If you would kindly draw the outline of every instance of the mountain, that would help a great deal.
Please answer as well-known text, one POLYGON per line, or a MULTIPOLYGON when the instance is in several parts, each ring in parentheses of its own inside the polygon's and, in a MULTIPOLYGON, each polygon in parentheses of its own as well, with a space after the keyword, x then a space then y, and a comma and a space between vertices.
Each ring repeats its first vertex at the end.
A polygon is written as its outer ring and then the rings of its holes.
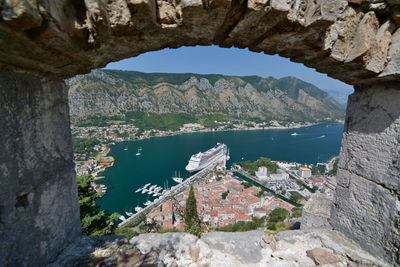
POLYGON ((332 88, 330 89, 326 89, 325 91, 333 97, 341 106, 345 108, 347 106, 348 96, 354 92, 354 89, 350 88, 332 88))
POLYGON ((223 113, 242 118, 256 118, 264 120, 275 119, 289 121, 318 121, 340 119, 344 118, 344 109, 328 94, 315 86, 294 77, 288 77, 277 79, 272 77, 264 78, 257 76, 230 76, 214 74, 207 75, 188 73, 181 74, 161 73, 145 73, 133 71, 107 70, 95 70, 85 75, 79 75, 66 81, 69 88, 69 100, 72 122, 95 115, 106 116, 125 113, 129 111, 136 111, 156 113, 179 113, 198 114, 223 113))

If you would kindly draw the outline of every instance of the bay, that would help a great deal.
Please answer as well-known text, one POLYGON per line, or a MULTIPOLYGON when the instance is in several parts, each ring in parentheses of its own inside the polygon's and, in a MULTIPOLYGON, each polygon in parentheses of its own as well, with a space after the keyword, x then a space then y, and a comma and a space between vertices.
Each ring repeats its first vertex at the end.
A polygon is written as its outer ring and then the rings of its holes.
POLYGON ((231 158, 228 163, 228 167, 234 162, 245 160, 256 160, 260 157, 266 157, 277 160, 310 164, 320 162, 325 162, 339 154, 343 128, 343 124, 323 124, 293 129, 278 129, 210 132, 183 134, 175 136, 159 137, 136 141, 121 142, 111 146, 110 155, 115 158, 114 166, 107 168, 101 175, 105 177, 97 182, 108 186, 107 193, 96 202, 103 209, 109 212, 117 212, 125 216, 125 211, 133 211, 137 204, 142 206, 145 201, 155 199, 147 194, 135 193, 135 190, 147 183, 163 186, 167 184, 171 186, 176 184, 171 178, 175 171, 179 171, 185 177, 189 175, 184 169, 191 155, 201 151, 205 151, 219 142, 227 144, 231 158), (135 156, 139 148, 143 149, 140 156, 135 156))

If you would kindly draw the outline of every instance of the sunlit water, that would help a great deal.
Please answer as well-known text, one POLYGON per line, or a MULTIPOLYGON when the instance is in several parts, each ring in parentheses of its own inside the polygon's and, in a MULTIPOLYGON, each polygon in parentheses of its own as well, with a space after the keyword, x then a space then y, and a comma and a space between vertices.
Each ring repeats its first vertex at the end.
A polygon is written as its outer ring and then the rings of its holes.
POLYGON ((112 146, 110 154, 115 158, 115 164, 101 174, 105 178, 97 181, 108 186, 108 191, 97 203, 104 209, 110 212, 118 212, 125 215, 125 211, 132 211, 138 203, 143 207, 143 202, 154 199, 154 197, 144 194, 133 192, 147 183, 156 184, 163 187, 167 182, 169 186, 176 184, 171 178, 175 171, 179 171, 183 177, 188 175, 184 169, 191 155, 198 152, 207 150, 218 142, 227 143, 231 158, 228 164, 243 160, 255 160, 261 157, 268 157, 274 160, 291 161, 303 163, 311 163, 324 162, 339 154, 343 125, 339 124, 325 124, 294 129, 266 130, 238 131, 216 132, 184 134, 176 136, 160 137, 137 141, 122 142, 112 146), (139 148, 143 148, 140 156, 135 155, 139 148), (295 132, 299 135, 290 135, 295 132))

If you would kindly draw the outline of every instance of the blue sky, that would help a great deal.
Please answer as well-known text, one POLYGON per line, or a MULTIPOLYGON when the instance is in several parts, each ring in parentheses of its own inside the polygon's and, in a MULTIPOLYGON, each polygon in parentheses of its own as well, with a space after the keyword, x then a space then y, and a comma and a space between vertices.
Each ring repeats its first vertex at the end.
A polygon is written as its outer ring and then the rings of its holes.
POLYGON ((306 67, 302 64, 291 62, 287 59, 276 55, 272 56, 261 53, 255 53, 246 49, 230 48, 220 48, 216 46, 210 46, 202 47, 198 46, 196 47, 184 47, 176 49, 165 49, 158 51, 150 52, 131 58, 108 64, 105 68, 109 69, 132 70, 146 72, 157 72, 180 73, 190 72, 194 73, 209 74, 213 73, 220 74, 244 76, 245 75, 257 75, 263 77, 272 76, 278 78, 289 76, 294 76, 311 83, 324 90, 341 89, 349 89, 353 87, 327 76, 327 75, 319 73, 313 69, 306 67))

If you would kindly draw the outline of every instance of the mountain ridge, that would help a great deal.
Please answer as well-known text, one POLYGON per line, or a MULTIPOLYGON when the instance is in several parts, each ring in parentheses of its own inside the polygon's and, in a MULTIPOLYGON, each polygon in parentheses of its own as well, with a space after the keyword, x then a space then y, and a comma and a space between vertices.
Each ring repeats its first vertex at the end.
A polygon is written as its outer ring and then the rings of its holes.
POLYGON ((85 75, 79 75, 66 81, 69 88, 69 102, 72 121, 96 115, 106 116, 108 115, 123 114, 129 111, 136 111, 158 113, 186 113, 197 114, 222 113, 249 118, 256 118, 264 120, 309 121, 335 120, 344 118, 344 109, 330 95, 310 83, 305 82, 293 76, 289 76, 278 79, 271 77, 264 78, 256 75, 248 76, 236 76, 216 74, 174 73, 146 73, 134 71, 106 70, 102 69, 93 71, 85 75))

